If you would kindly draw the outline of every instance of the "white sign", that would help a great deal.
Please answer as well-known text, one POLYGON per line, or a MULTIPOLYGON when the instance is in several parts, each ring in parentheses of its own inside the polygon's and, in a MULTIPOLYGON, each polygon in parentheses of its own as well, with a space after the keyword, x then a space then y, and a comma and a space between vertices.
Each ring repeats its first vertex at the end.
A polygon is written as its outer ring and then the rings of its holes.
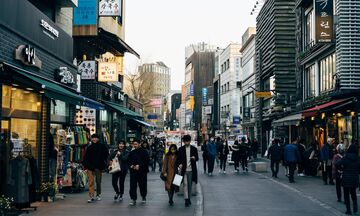
POLYGON ((207 114, 212 114, 212 106, 204 106, 203 109, 204 114, 209 115, 207 114))
POLYGON ((121 4, 121 0, 100 0, 99 3, 99 16, 121 16, 121 9, 122 11, 121 4))
POLYGON ((40 24, 46 31, 43 32, 53 39, 55 39, 54 36, 57 38, 59 37, 59 31, 57 30, 53 27, 47 22, 45 20, 41 19, 40 24))
POLYGON ((101 82, 114 82, 118 81, 117 64, 118 63, 103 62, 99 62, 98 65, 98 81, 101 82))
POLYGON ((75 82, 74 75, 69 71, 67 67, 59 67, 59 69, 57 69, 56 74, 57 72, 56 76, 59 82, 63 83, 64 84, 74 84, 75 82))
POLYGON ((78 67, 78 71, 81 75, 81 79, 86 80, 92 80, 96 78, 96 62, 94 61, 82 61, 78 67))
POLYGON ((81 91, 81 75, 79 74, 77 74, 76 84, 77 86, 77 92, 80 93, 81 91))

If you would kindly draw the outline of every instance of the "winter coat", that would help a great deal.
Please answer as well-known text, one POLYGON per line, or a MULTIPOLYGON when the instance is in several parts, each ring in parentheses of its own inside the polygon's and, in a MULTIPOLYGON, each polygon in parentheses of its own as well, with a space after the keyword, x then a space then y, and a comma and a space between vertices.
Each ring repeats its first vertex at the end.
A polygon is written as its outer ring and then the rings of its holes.
POLYGON ((129 151, 125 149, 121 151, 117 150, 112 153, 109 157, 109 161, 114 159, 115 157, 116 156, 117 156, 120 163, 120 165, 121 171, 127 173, 128 167, 128 161, 129 151))
POLYGON ((241 158, 246 157, 247 157, 248 151, 251 149, 245 144, 240 144, 239 147, 239 154, 241 158))
POLYGON ((149 154, 147 150, 141 147, 137 149, 133 149, 129 154, 128 159, 128 165, 129 167, 139 165, 139 170, 130 169, 130 173, 134 173, 136 172, 141 173, 145 173, 149 172, 149 166, 150 158, 149 154))
POLYGON ((231 146, 232 153, 231 160, 235 162, 241 161, 240 160, 240 156, 241 158, 239 150, 240 146, 239 144, 235 144, 231 146))
POLYGON ((301 157, 298 148, 295 144, 289 144, 285 146, 284 151, 284 160, 287 162, 301 162, 301 157))
POLYGON ((229 148, 228 144, 224 144, 220 146, 218 152, 220 156, 220 158, 224 158, 224 157, 226 158, 229 153, 229 148))
POLYGON ((339 161, 335 164, 336 168, 342 171, 343 171, 342 180, 342 186, 344 187, 355 188, 359 186, 359 177, 360 165, 358 155, 354 153, 346 153, 346 155, 339 161))
POLYGON ((92 143, 87 147, 84 158, 83 162, 84 168, 93 171, 96 169, 101 170, 105 170, 107 167, 107 162, 109 154, 109 151, 106 145, 99 142, 97 143, 92 143))
POLYGON ((339 154, 335 154, 337 155, 334 155, 332 162, 332 176, 333 178, 338 177, 339 179, 342 173, 341 171, 336 168, 336 163, 342 159, 343 157, 343 156, 339 154))
POLYGON ((173 154, 167 154, 164 159, 163 166, 163 174, 167 174, 167 178, 165 182, 165 190, 169 191, 171 188, 174 177, 177 172, 177 168, 176 163, 177 159, 177 155, 173 154))
POLYGON ((327 160, 332 160, 333 156, 333 150, 329 143, 325 143, 320 152, 320 161, 325 162, 329 161, 327 160))
POLYGON ((207 144, 205 143, 203 143, 202 147, 201 145, 201 150, 203 153, 202 154, 203 158, 207 158, 207 144))
MULTIPOLYGON (((195 157, 195 160, 191 160, 192 176, 192 181, 196 183, 197 183, 198 179, 197 168, 196 163, 198 160, 198 151, 196 147, 192 146, 190 146, 190 157, 195 157)), ((181 147, 180 147, 178 152, 177 165, 178 167, 181 163, 182 165, 181 175, 184 175, 186 171, 187 166, 186 153, 186 147, 185 145, 181 147)))
POLYGON ((207 155, 210 157, 215 157, 217 153, 217 151, 216 144, 212 141, 210 141, 207 146, 207 155))
POLYGON ((269 147, 271 148, 269 148, 267 158, 271 158, 271 160, 276 161, 280 161, 282 158, 282 149, 280 145, 276 144, 273 145, 269 147))

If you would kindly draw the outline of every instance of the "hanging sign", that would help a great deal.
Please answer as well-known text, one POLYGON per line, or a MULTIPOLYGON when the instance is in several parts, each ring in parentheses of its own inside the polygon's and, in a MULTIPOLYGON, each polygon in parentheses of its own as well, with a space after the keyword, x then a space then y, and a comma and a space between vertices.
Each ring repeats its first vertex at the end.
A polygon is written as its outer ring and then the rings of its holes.
POLYGON ((69 71, 67 67, 61 67, 58 69, 56 69, 55 76, 56 80, 61 83, 68 85, 76 84, 75 83, 74 75, 69 71))
POLYGON ((98 65, 98 81, 101 82, 114 82, 118 81, 117 67, 117 63, 103 62, 99 62, 98 65))
POLYGON ((315 0, 315 12, 316 38, 316 42, 321 43, 331 43, 333 40, 334 35, 333 34, 333 0, 315 0))
POLYGON ((78 7, 75 7, 74 10, 74 15, 73 22, 74 26, 85 25, 96 25, 97 23, 97 0, 79 0, 78 3, 78 7))
POLYGON ((121 4, 121 0, 100 0, 99 3, 99 16, 121 16, 121 9, 122 11, 121 4))
POLYGON ((42 64, 41 60, 37 57, 35 47, 34 47, 30 45, 19 45, 15 50, 15 59, 20 61, 24 64, 28 66, 37 67, 35 68, 41 69, 42 65, 42 64))
POLYGON ((81 75, 81 79, 86 80, 94 80, 96 77, 96 62, 94 61, 82 61, 78 67, 78 73, 82 74, 81 75))

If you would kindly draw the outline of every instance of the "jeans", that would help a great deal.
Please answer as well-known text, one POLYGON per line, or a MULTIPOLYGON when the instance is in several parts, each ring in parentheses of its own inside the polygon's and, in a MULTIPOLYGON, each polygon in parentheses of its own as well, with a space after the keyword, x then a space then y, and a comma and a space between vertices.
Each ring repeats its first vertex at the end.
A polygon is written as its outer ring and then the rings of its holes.
POLYGON ((137 199, 137 187, 138 185, 140 190, 140 194, 144 200, 145 198, 146 200, 147 190, 147 172, 139 172, 131 171, 130 174, 130 197, 131 199, 136 201, 137 199))
POLYGON ((192 192, 192 171, 186 171, 184 176, 183 178, 183 182, 184 198, 185 200, 190 199, 192 192))
POLYGON ((277 176, 279 169, 279 165, 280 161, 278 160, 271 160, 271 167, 272 175, 273 177, 277 177, 277 176))
POLYGON ((112 176, 112 185, 114 189, 114 191, 118 194, 124 195, 124 184, 126 176, 127 173, 122 171, 119 172, 115 173, 112 176), (120 186, 120 190, 119 188, 120 186))
POLYGON ((351 198, 353 202, 354 213, 355 212, 357 212, 358 208, 357 202, 356 189, 355 187, 353 188, 344 187, 344 199, 346 207, 347 212, 351 212, 350 203, 350 196, 351 194, 351 198))
POLYGON ((101 170, 95 169, 94 171, 88 170, 87 171, 89 182, 89 197, 92 198, 94 197, 95 191, 95 186, 94 182, 96 177, 96 195, 99 196, 101 195, 101 186, 102 174, 101 170))

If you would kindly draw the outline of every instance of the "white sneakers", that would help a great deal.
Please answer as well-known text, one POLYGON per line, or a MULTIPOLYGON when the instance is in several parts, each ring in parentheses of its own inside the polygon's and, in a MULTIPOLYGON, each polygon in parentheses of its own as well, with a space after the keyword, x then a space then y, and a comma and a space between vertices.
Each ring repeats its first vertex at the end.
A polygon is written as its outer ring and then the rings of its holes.
POLYGON ((101 199, 100 195, 98 196, 94 197, 96 198, 92 197, 86 202, 91 203, 92 203, 96 201, 101 201, 101 199))

